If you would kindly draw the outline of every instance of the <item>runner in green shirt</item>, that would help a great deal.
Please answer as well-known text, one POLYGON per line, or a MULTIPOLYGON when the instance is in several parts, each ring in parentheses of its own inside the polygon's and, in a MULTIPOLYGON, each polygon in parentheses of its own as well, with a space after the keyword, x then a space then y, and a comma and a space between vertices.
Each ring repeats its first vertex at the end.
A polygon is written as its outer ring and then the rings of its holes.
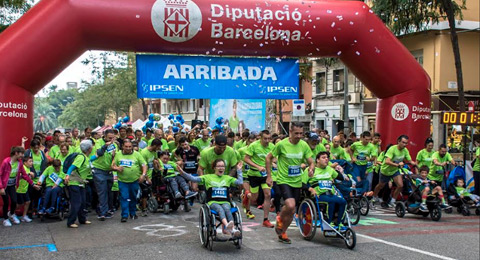
POLYGON ((417 173, 419 173, 418 170, 419 169, 423 166, 427 166, 427 167, 431 168, 433 160, 432 156, 436 152, 433 150, 434 144, 433 139, 429 138, 427 138, 425 142, 425 148, 418 152, 416 158, 416 162, 418 166, 417 173))
POLYGON ((375 160, 378 155, 377 154, 378 149, 371 143, 371 133, 365 130, 360 136, 360 141, 355 142, 351 145, 350 150, 350 154, 352 161, 353 166, 353 170, 352 175, 357 178, 355 180, 359 182, 366 179, 366 171, 369 163, 375 160))
POLYGON ((409 138, 405 135, 401 135, 397 140, 397 145, 393 145, 386 151, 385 156, 385 160, 382 165, 380 169, 381 173, 379 181, 377 185, 374 190, 373 198, 373 202, 378 201, 378 194, 385 184, 389 182, 393 178, 394 183, 396 184, 396 188, 393 194, 393 197, 388 205, 394 208, 396 200, 403 187, 403 180, 399 168, 403 168, 404 164, 404 161, 406 161, 415 167, 416 163, 412 161, 408 150, 406 147, 408 144, 409 138))
MULTIPOLYGON (((19 185, 16 190, 17 200, 17 209, 19 209, 23 203, 23 214, 21 218, 19 219, 23 222, 30 223, 32 220, 27 215, 31 201, 28 192, 29 183, 25 180, 20 178, 19 185)), ((34 174, 30 169, 33 165, 33 159, 30 157, 24 157, 23 160, 23 166, 25 171, 32 180, 34 176, 34 174)))
POLYGON ((315 158, 316 158, 316 156, 319 152, 326 151, 326 150, 325 146, 321 143, 320 144, 320 139, 318 135, 316 133, 312 132, 311 132, 309 137, 308 138, 307 142, 309 146, 312 151, 312 159, 315 158))
POLYGON ((330 159, 333 160, 347 160, 347 157, 346 152, 344 148, 340 146, 340 138, 339 136, 335 136, 333 139, 333 144, 330 149, 330 159))
POLYGON ((446 145, 442 143, 439 147, 439 150, 432 155, 433 162, 431 165, 430 170, 428 175, 428 179, 436 181, 441 183, 443 180, 445 173, 445 168, 449 162, 453 165, 457 165, 456 164, 451 155, 447 152, 446 145))
POLYGON ((267 218, 270 210, 271 188, 266 183, 267 172, 266 169, 266 156, 273 150, 274 146, 271 142, 271 133, 267 130, 263 130, 260 134, 260 139, 250 144, 246 150, 244 158, 245 163, 251 167, 247 172, 249 183, 244 183, 245 193, 243 204, 246 210, 247 219, 249 215, 254 217, 250 210, 250 204, 257 201, 259 192, 259 187, 261 187, 264 195, 263 209, 264 213, 263 226, 270 228, 274 227, 267 218))
POLYGON ((209 138, 209 133, 208 129, 203 129, 202 132, 202 137, 196 140, 195 140, 193 145, 197 147, 198 148, 200 152, 209 147, 210 147, 211 143, 211 138, 209 138))
POLYGON ((275 230, 278 236, 279 241, 283 243, 291 243, 291 240, 287 237, 286 231, 291 223, 296 207, 296 202, 299 198, 302 185, 302 174, 301 163, 308 162, 309 168, 309 177, 313 177, 314 165, 314 161, 312 158, 312 151, 308 144, 302 140, 303 136, 303 124, 296 122, 292 122, 290 128, 289 137, 277 143, 272 151, 267 156, 266 160, 267 184, 271 187, 273 183, 271 172, 272 160, 275 156, 278 161, 278 166, 277 183, 284 199, 284 206, 278 217, 277 215, 275 230))
POLYGON ((198 173, 200 176, 204 174, 213 174, 214 172, 212 164, 216 159, 223 159, 226 164, 226 170, 232 175, 234 175, 236 171, 236 167, 238 160, 235 152, 232 148, 227 146, 227 138, 223 135, 217 135, 215 138, 215 146, 206 149, 201 152, 200 155, 201 158, 199 162, 198 173))

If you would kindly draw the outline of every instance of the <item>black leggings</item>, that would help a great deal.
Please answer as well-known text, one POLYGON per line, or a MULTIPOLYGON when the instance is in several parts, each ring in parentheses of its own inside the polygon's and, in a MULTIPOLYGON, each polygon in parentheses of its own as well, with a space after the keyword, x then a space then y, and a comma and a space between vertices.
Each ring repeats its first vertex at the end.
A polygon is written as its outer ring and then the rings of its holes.
POLYGON ((8 213, 9 203, 10 205, 10 215, 13 215, 15 211, 17 204, 16 189, 15 185, 11 185, 13 186, 7 186, 5 189, 5 195, 2 195, 3 205, 3 217, 4 219, 8 219, 8 213))
POLYGON ((275 208, 276 213, 280 212, 281 210, 281 193, 280 189, 276 183, 277 182, 273 182, 273 186, 272 188, 274 191, 274 198, 273 196, 274 201, 273 201, 275 208))

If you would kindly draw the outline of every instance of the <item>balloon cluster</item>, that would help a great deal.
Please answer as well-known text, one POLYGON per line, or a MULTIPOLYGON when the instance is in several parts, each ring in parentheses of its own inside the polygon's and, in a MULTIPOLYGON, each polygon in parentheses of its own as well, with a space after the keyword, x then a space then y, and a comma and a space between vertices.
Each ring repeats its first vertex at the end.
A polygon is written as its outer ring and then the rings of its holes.
POLYGON ((223 117, 218 117, 215 121, 216 124, 215 125, 212 129, 213 130, 219 130, 220 133, 223 133, 225 128, 226 127, 228 127, 223 123, 225 123, 225 119, 224 121, 223 117))
POLYGON ((183 118, 183 116, 179 114, 180 115, 175 116, 172 114, 171 113, 168 117, 168 121, 169 119, 172 126, 172 129, 173 133, 177 133, 182 129, 183 129, 185 121, 183 118))
POLYGON ((130 120, 129 116, 125 116, 124 118, 120 117, 119 116, 118 121, 114 126, 113 124, 113 128, 118 130, 119 129, 122 127, 127 127, 127 124, 130 120))
POLYGON ((163 124, 157 122, 161 120, 161 118, 160 114, 156 113, 151 113, 148 118, 148 120, 143 127, 142 130, 145 133, 147 129, 152 128, 158 128, 162 129, 163 128, 163 124))

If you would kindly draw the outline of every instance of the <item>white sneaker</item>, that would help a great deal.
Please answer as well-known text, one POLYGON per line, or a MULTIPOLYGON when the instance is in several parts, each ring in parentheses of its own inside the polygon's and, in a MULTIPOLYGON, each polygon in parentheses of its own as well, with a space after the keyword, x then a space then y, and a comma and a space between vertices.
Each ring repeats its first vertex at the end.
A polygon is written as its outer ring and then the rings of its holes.
POLYGON ((9 216, 10 221, 17 225, 20 224, 20 220, 18 218, 15 214, 10 215, 10 213, 8 213, 8 218, 9 216))
POLYGON ((28 223, 32 222, 32 218, 31 220, 28 216, 24 216, 21 218, 21 222, 25 222, 28 223))
POLYGON ((227 223, 226 229, 231 233, 232 233, 232 230, 234 226, 234 222, 232 221, 231 221, 227 223))
POLYGON ((5 219, 3 222, 3 226, 7 227, 11 227, 12 225, 9 219, 5 219))
POLYGON ((235 237, 240 237, 241 233, 236 227, 233 227, 232 232, 232 236, 235 237))

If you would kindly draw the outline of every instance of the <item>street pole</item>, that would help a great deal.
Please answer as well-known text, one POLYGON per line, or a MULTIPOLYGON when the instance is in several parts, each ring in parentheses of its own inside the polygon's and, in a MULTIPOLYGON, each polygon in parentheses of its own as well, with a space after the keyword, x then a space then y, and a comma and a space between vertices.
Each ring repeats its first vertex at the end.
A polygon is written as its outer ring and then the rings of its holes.
POLYGON ((204 114, 204 121, 206 124, 206 100, 208 99, 204 99, 203 106, 203 108, 204 112, 203 110, 204 114))
POLYGON ((348 88, 348 69, 344 64, 344 111, 343 115, 344 127, 344 133, 346 137, 348 136, 349 132, 349 122, 348 103, 349 103, 348 96, 349 91, 348 88))

